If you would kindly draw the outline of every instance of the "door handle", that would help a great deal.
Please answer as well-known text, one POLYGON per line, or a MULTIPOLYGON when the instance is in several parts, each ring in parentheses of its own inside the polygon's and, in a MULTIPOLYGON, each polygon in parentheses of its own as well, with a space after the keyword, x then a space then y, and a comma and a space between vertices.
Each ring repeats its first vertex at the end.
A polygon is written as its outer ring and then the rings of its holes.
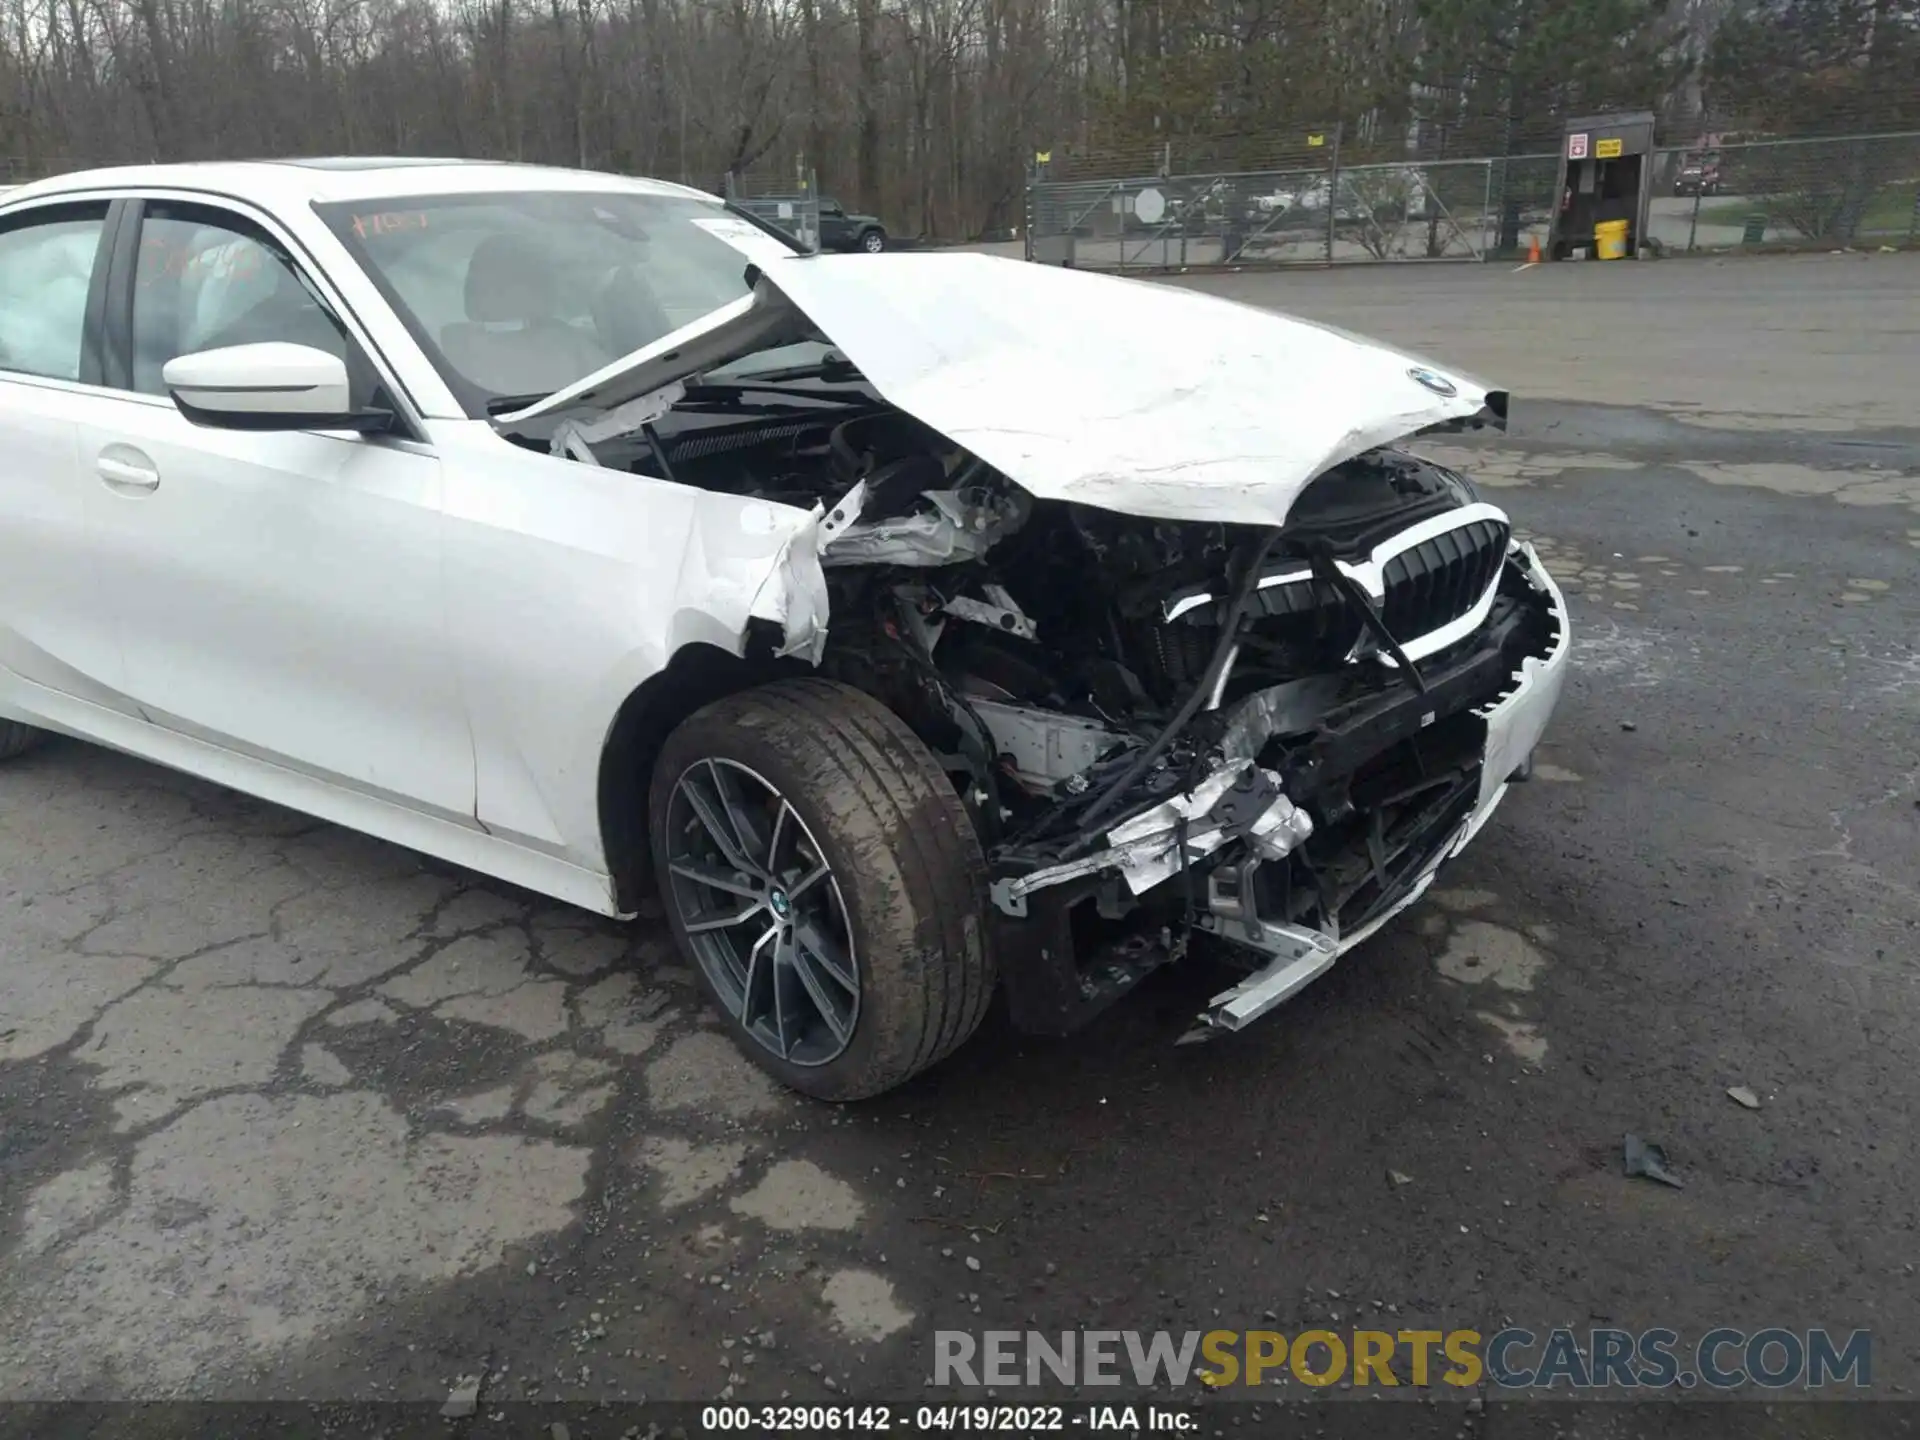
POLYGON ((110 488, 124 492, 148 492, 157 488, 160 482, 159 473, 147 457, 126 447, 110 447, 108 451, 102 452, 96 461, 96 473, 110 488))

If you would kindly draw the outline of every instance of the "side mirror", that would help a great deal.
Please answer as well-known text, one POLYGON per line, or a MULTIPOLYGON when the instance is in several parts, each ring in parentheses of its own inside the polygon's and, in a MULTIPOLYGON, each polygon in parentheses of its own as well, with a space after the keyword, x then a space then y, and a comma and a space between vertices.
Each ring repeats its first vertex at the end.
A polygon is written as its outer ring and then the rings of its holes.
POLYGON ((212 428, 258 431, 299 430, 350 430, 371 434, 392 428, 393 414, 383 409, 354 409, 349 374, 343 359, 316 348, 285 342, 262 342, 179 355, 162 366, 162 379, 177 407, 190 422, 212 428))
POLYGON ((827 217, 841 217, 845 213, 843 209, 838 203, 829 201, 821 204, 819 208, 820 214, 827 217))

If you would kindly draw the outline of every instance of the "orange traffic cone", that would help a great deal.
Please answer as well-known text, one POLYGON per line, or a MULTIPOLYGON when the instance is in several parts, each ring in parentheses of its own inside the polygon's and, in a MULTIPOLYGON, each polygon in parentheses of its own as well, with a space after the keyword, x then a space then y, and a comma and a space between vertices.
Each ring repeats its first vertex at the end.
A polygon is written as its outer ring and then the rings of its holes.
POLYGON ((1528 263, 1533 264, 1541 263, 1542 257, 1540 242, 1538 234, 1533 232, 1530 236, 1528 263))

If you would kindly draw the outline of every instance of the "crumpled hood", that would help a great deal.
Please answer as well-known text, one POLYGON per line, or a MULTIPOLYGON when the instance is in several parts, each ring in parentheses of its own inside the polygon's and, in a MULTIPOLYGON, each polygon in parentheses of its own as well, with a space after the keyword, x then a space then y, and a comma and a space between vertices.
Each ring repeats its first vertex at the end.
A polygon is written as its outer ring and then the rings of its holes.
POLYGON ((632 354, 508 420, 585 406, 606 410, 805 327, 809 320, 885 399, 984 459, 1034 496, 1157 518, 1276 525, 1315 476, 1361 452, 1438 424, 1475 416, 1500 392, 1391 348, 1323 326, 1169 285, 1126 280, 970 253, 898 253, 867 256, 796 255, 744 221, 727 217, 699 223, 741 251, 762 272, 751 304, 736 303, 632 354))

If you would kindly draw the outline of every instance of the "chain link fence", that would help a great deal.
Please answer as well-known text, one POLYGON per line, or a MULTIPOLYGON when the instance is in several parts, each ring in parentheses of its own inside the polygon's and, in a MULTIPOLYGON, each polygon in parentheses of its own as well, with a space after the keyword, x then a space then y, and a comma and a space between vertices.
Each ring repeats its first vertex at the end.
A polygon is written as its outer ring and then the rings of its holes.
POLYGON ((1299 167, 1245 173, 1149 176, 1100 180, 1036 181, 1030 195, 1027 258, 1053 264, 1117 270, 1350 261, 1481 260, 1500 244, 1503 206, 1511 206, 1515 226, 1544 225, 1553 195, 1555 156, 1299 167))
POLYGON ((1778 247, 1907 245, 1920 239, 1920 132, 1823 138, 1784 138, 1666 149, 1656 152, 1654 216, 1649 231, 1670 250, 1778 247))
POLYGON ((725 176, 724 191, 727 199, 762 220, 790 234, 808 251, 817 251, 821 248, 820 199, 816 177, 812 169, 806 167, 796 175, 730 172, 725 176))
MULTIPOLYGON (((1337 125, 1284 137, 1228 137, 1117 154, 1070 156, 1037 166, 1027 191, 1025 250, 1030 260, 1120 271, 1263 265, 1475 260, 1526 253, 1531 238, 1545 240, 1555 204, 1559 157, 1555 152, 1447 160, 1356 161, 1337 125)), ((1667 253, 1920 244, 1920 131, 1815 137, 1700 135, 1687 145, 1667 145, 1654 151, 1648 237, 1667 253)), ((812 170, 797 166, 729 174, 723 186, 728 197, 817 250, 820 236, 820 197, 812 170)), ((0 157, 0 189, 90 166, 85 159, 0 157)))
MULTIPOLYGON (((1113 271, 1396 261, 1474 261, 1525 254, 1534 237, 1545 243, 1557 200, 1558 153, 1407 162, 1344 163, 1337 129, 1327 130, 1319 142, 1276 157, 1283 163, 1252 170, 1184 172, 1175 168, 1173 147, 1130 157, 1069 157, 1036 165, 1028 193, 1025 257, 1043 263, 1113 271)), ((1716 138, 1655 150, 1648 235, 1663 252, 1913 243, 1920 237, 1920 132, 1819 138, 1758 138, 1723 144, 1716 138)))
POLYGON ((1028 192, 1026 258, 1046 263, 1111 270, 1180 268, 1324 259, 1327 219, 1314 217, 1339 176, 1340 131, 1333 126, 1288 139, 1182 148, 1183 173, 1175 169, 1171 145, 1143 155, 1074 155, 1041 162, 1028 192))

